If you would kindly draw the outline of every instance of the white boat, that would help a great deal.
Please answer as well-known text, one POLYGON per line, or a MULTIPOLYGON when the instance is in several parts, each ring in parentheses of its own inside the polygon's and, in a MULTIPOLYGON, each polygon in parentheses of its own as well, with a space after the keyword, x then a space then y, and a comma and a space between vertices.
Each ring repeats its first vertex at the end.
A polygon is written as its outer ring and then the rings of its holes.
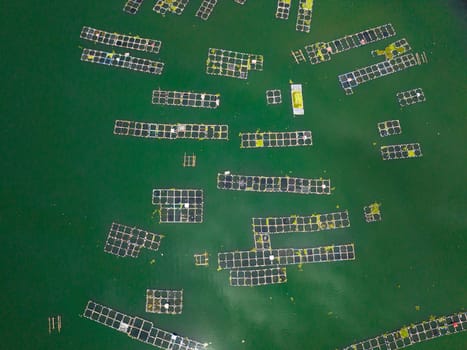
POLYGON ((291 84, 291 93, 293 112, 294 116, 297 115, 304 115, 303 95, 302 94, 302 84, 291 84))

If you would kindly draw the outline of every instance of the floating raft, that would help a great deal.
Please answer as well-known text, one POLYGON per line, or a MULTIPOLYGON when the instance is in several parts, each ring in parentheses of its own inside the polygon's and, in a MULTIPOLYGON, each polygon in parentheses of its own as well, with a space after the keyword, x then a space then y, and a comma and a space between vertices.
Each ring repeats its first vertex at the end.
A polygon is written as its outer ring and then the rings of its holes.
POLYGON ((412 53, 409 53, 390 60, 383 61, 369 66, 357 69, 351 72, 339 75, 338 78, 341 85, 347 95, 353 94, 353 89, 358 86, 366 82, 392 74, 418 65, 417 61, 412 53))
POLYGON ((137 71, 158 75, 162 74, 164 63, 141 58, 133 57, 127 54, 121 54, 84 48, 81 56, 81 60, 87 62, 101 64, 137 71))
POLYGON ((240 133, 241 143, 241 148, 254 148, 275 147, 273 148, 283 147, 312 146, 312 132, 308 130, 306 131, 276 132, 267 132, 245 133, 240 133))
POLYGON ((219 270, 226 269, 238 269, 255 267, 283 266, 288 265, 338 261, 355 260, 354 244, 344 244, 342 245, 337 245, 309 248, 292 248, 276 249, 257 251, 246 251, 224 252, 218 253, 218 265, 219 270))
POLYGON ((302 50, 300 49, 298 50, 292 50, 291 53, 296 63, 299 64, 307 61, 304 55, 302 50))
POLYGON ((410 158, 415 158, 423 156, 420 144, 418 143, 411 143, 409 144, 400 144, 384 146, 381 146, 381 151, 382 159, 385 160, 403 159, 410 158))
POLYGON ((277 6, 275 16, 278 19, 284 19, 284 20, 288 19, 290 11, 290 6, 291 0, 278 0, 277 2, 277 6))
POLYGON ((136 14, 138 11, 144 0, 127 0, 124 6, 123 11, 129 14, 136 14))
POLYGON ((365 221, 368 223, 373 222, 382 221, 381 208, 381 204, 375 202, 363 208, 365 221))
POLYGON ((403 38, 399 40, 390 44, 383 50, 375 50, 371 51, 372 56, 374 57, 381 56, 385 56, 385 59, 388 60, 400 55, 404 54, 409 51, 411 51, 411 48, 409 44, 405 38, 403 38))
POLYGON ((163 314, 181 314, 183 307, 183 290, 167 290, 151 289, 147 289, 146 294, 146 312, 152 313, 163 314))
POLYGON ((196 154, 188 155, 186 153, 184 154, 183 167, 195 167, 196 165, 196 154))
POLYGON ((186 6, 189 2, 189 0, 157 0, 152 10, 164 16, 167 12, 172 13, 179 15, 181 15, 183 12, 186 6))
POLYGON ((315 2, 312 0, 299 0, 299 5, 297 18, 296 25, 296 30, 302 32, 306 32, 307 34, 310 30, 311 23, 312 17, 313 3, 315 2))
POLYGON ((200 6, 197 11, 195 16, 200 18, 203 20, 207 20, 210 16, 214 8, 217 4, 217 0, 203 0, 200 6))
POLYGON ((152 196, 152 204, 158 206, 159 206, 160 223, 203 223, 203 215, 204 199, 203 190, 199 189, 153 189, 152 196))
POLYGON ((209 257, 207 252, 205 252, 201 254, 194 254, 195 264, 195 266, 209 266, 209 257))
POLYGON ((250 191, 259 192, 282 192, 302 194, 331 194, 331 184, 329 179, 312 179, 306 178, 284 177, 257 176, 253 175, 237 175, 222 173, 218 173, 217 178, 217 188, 224 190, 250 191))
POLYGON ((208 348, 208 344, 204 344, 186 337, 154 327, 153 323, 144 319, 124 314, 108 307, 90 300, 87 304, 83 314, 84 317, 91 320, 113 329, 126 334, 131 338, 164 350, 200 350, 208 348))
POLYGON ((257 269, 251 270, 230 270, 230 286, 247 286, 252 287, 265 285, 278 284, 287 282, 286 268, 281 268, 276 267, 276 268, 257 269))
POLYGON ((275 234, 301 232, 315 232, 350 227, 350 223, 348 210, 330 213, 316 214, 308 216, 299 216, 295 215, 284 217, 252 218, 252 224, 253 232, 260 234, 275 234))
POLYGON ((95 29, 90 27, 84 26, 82 29, 80 36, 83 39, 91 41, 97 43, 111 46, 131 49, 141 51, 152 53, 159 53, 162 43, 161 41, 152 39, 142 38, 135 36, 131 36, 123 34, 106 32, 106 31, 95 29))
POLYGON ((281 90, 275 89, 271 89, 273 90, 267 90, 266 93, 266 98, 267 104, 280 104, 282 103, 281 90))
POLYGON ((208 57, 206 61, 206 73, 210 75, 216 75, 242 79, 247 79, 249 70, 253 70, 262 71, 264 59, 262 55, 243 53, 239 52, 213 48, 209 48, 208 53, 208 57))
POLYGON ((398 92, 396 95, 398 102, 402 108, 416 103, 425 102, 426 100, 425 95, 422 89, 420 88, 414 88, 416 89, 406 90, 408 91, 398 92))
POLYGON ((311 64, 319 64, 319 63, 331 60, 331 56, 343 52, 391 37, 397 35, 391 23, 368 29, 355 34, 347 35, 341 38, 326 42, 319 42, 305 46, 306 53, 311 64))
POLYGON ((291 84, 291 93, 293 112, 294 116, 299 115, 303 115, 304 113, 303 97, 302 92, 302 85, 300 84, 291 84))
POLYGON ((228 140, 228 125, 189 124, 166 124, 139 122, 135 121, 115 120, 114 129, 113 133, 117 135, 159 139, 186 139, 209 140, 228 140))
POLYGON ((195 107, 200 108, 205 108, 216 109, 220 104, 220 94, 213 94, 194 92, 188 92, 170 91, 158 89, 159 90, 153 90, 152 95, 152 104, 166 105, 173 106, 195 107))
POLYGON ((386 137, 388 136, 401 134, 402 132, 399 120, 389 120, 387 121, 379 122, 377 125, 378 131, 380 136, 382 137, 386 137))
POLYGON ((396 349, 400 349, 425 341, 435 339, 439 337, 459 333, 467 330, 467 312, 459 312, 447 316, 437 317, 432 317, 428 320, 405 327, 405 326, 400 329, 385 333, 376 337, 372 338, 347 346, 342 350, 363 350, 396 349))
POLYGON ((104 252, 121 257, 128 257, 137 258, 142 247, 148 249, 155 251, 159 249, 161 241, 164 236, 143 230, 136 227, 132 227, 113 222, 111 226, 104 248, 104 252))

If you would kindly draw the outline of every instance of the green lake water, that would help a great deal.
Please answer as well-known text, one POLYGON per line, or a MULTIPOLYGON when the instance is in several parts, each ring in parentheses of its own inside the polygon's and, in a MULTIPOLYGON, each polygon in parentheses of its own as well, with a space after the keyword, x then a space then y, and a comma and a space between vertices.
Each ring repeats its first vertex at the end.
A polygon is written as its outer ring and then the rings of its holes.
MULTIPOLYGON (((0 129, 1 158, 0 209, 2 300, 0 319, 1 349, 147 349, 151 347, 80 316, 89 298, 131 315, 138 315, 153 322, 155 326, 211 344, 211 350, 335 349, 437 315, 465 310, 467 298, 466 225, 466 6, 464 1, 444 0, 315 0, 311 31, 307 34, 294 31, 298 1, 294 1, 288 22, 274 19, 276 1, 248 0, 244 7, 229 0, 220 1, 207 22, 194 17, 200 1, 191 0, 182 16, 161 16, 151 11, 152 1, 146 0, 136 17, 123 13, 123 1, 71 1, 2 1, 2 29, 0 129), (308 247, 355 242, 356 260, 326 264, 288 266, 288 283, 256 288, 230 288, 227 271, 217 272, 217 252, 252 249, 251 218, 333 212, 348 209, 352 226, 348 229, 273 237, 273 247, 308 247), (163 42, 159 56, 132 53, 136 56, 156 58, 166 63, 161 77, 79 61, 82 47, 103 48, 78 37, 83 26, 159 39, 163 42), (369 52, 404 37, 416 52, 426 52, 428 63, 362 85, 347 97, 338 84, 337 75, 377 62, 369 52), (335 191, 329 196, 221 191, 216 188, 216 173, 225 169, 239 174, 330 178, 335 191), (180 122, 229 124, 231 141, 154 140, 115 136, 112 132, 115 118, 165 123, 180 122), (155 188, 204 188, 205 210, 203 224, 160 224, 152 217, 151 190, 155 188), (331 61, 319 65, 295 64, 289 51, 319 41, 327 41, 390 22, 398 32, 396 37, 333 56, 331 61), (102 251, 111 222, 115 221, 166 235, 158 252, 143 250, 138 259, 120 259, 102 251), (205 74, 205 63, 209 46, 265 55, 263 72, 250 71, 247 81, 205 74), (256 131, 313 130, 313 147, 240 150, 238 132, 256 131), (216 111, 151 105, 151 90, 160 89, 221 93, 221 105, 216 111), (170 316, 145 313, 145 289, 184 289, 184 307, 182 315, 170 316), (378 149, 382 144, 420 142, 423 158, 383 162, 378 149), (305 114, 301 119, 292 117, 289 80, 303 84, 305 114), (418 87, 423 88, 428 101, 400 109, 395 93, 418 87), (400 119, 403 134, 380 139, 375 124, 388 119, 400 119), (382 203, 383 222, 368 224, 363 220, 362 207, 374 201, 382 203), (266 105, 265 90, 282 89, 283 105, 266 105), (47 317, 62 315, 62 334, 48 334, 47 317), (194 267, 193 254, 206 251, 211 255, 209 268, 194 267), (184 152, 197 154, 196 168, 182 168, 184 152)), ((467 349, 466 333, 414 345, 413 349, 467 349)))

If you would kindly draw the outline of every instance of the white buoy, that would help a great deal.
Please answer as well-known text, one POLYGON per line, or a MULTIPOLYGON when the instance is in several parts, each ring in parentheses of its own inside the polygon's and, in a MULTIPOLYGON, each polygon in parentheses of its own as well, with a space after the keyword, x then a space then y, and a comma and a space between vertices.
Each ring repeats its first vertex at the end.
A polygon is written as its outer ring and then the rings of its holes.
POLYGON ((169 309, 169 305, 170 304, 166 303, 165 302, 164 307, 167 311, 169 309))
POLYGON ((270 255, 269 258, 270 261, 273 261, 275 257, 273 256, 275 255, 270 255))
POLYGON ((185 208, 189 208, 189 203, 185 203, 184 206, 185 208))

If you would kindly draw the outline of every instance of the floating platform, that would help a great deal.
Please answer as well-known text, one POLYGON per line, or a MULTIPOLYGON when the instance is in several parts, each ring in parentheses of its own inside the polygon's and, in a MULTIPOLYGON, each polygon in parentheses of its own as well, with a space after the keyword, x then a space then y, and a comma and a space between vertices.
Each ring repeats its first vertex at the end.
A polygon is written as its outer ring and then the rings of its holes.
POLYGON ((163 314, 181 314, 183 307, 183 290, 167 290, 151 289, 147 289, 146 294, 146 312, 152 313, 163 314))
POLYGON ((115 310, 91 300, 86 305, 83 315, 86 318, 118 331, 126 334, 131 338, 164 350, 202 350, 208 347, 207 343, 204 344, 186 337, 154 327, 153 323, 141 318, 128 315, 115 310))
POLYGON ((411 48, 409 44, 405 38, 396 41, 386 46, 384 50, 372 50, 371 53, 373 57, 382 56, 384 56, 386 60, 389 60, 406 53, 411 50, 411 48))
POLYGON ((296 29, 297 31, 309 33, 311 25, 312 17, 312 12, 313 8, 314 0, 299 0, 298 11, 296 25, 296 29))
POLYGON ((277 6, 275 16, 278 20, 279 19, 287 20, 289 16, 290 12, 290 6, 291 0, 278 0, 277 2, 277 6))
POLYGON ((203 0, 200 6, 197 11, 195 16, 201 18, 201 19, 206 21, 210 16, 212 12, 217 4, 218 0, 203 0))
POLYGON ((302 50, 300 49, 298 50, 292 50, 291 53, 296 63, 298 64, 306 62, 307 60, 304 55, 302 50))
POLYGON ((386 332, 376 337, 364 340, 345 347, 343 350, 368 350, 391 349, 401 349, 415 344, 445 336, 462 332, 467 330, 467 312, 459 312, 447 316, 437 317, 432 317, 428 320, 416 324, 412 324, 390 332, 386 332))
POLYGON ((268 105, 271 104, 280 104, 282 103, 281 90, 275 89, 271 89, 273 90, 267 90, 266 93, 266 100, 268 105))
POLYGON ((129 14, 136 14, 139 10, 139 9, 142 4, 144 0, 127 0, 124 6, 123 11, 129 14))
POLYGON ((153 90, 152 95, 152 104, 164 105, 171 106, 194 107, 199 108, 203 108, 216 109, 220 104, 220 94, 212 94, 196 92, 186 92, 172 91, 157 89, 159 90, 153 90))
POLYGON ((162 15, 164 15, 168 12, 169 13, 173 13, 178 15, 182 14, 186 6, 189 2, 189 0, 157 0, 153 8, 153 11, 162 15))
POLYGON ((353 94, 353 89, 358 86, 369 81, 389 75, 418 65, 417 61, 413 54, 409 53, 395 58, 391 60, 384 61, 365 67, 357 69, 351 72, 339 75, 338 78, 341 85, 347 95, 353 94))
POLYGON ((304 113, 303 97, 302 92, 302 85, 300 84, 291 84, 291 95, 293 111, 294 116, 299 115, 303 115, 304 113))
POLYGON ((157 75, 163 74, 164 63, 156 61, 134 57, 127 54, 121 54, 84 48, 81 56, 81 60, 87 62, 94 63, 127 69, 157 75))
POLYGON ((205 253, 198 254, 194 254, 195 264, 195 266, 209 266, 209 257, 207 252, 203 252, 205 253))
POLYGON ((217 188, 223 190, 251 191, 258 192, 279 192, 303 194, 323 194, 327 195, 331 194, 331 183, 329 179, 316 179, 306 178, 284 177, 257 176, 253 175, 237 175, 222 173, 218 173, 217 178, 217 188))
POLYGON ((377 125, 378 130, 379 134, 381 137, 385 137, 393 135, 397 135, 402 133, 400 122, 399 120, 390 120, 386 121, 380 122, 377 125))
POLYGON ((158 40, 145 38, 141 38, 138 36, 132 36, 123 34, 106 32, 106 31, 95 29, 90 27, 84 26, 82 29, 80 36, 83 39, 91 41, 97 43, 111 46, 115 47, 126 48, 155 54, 159 53, 162 43, 162 42, 158 40))
POLYGON ((280 268, 275 268, 258 269, 250 270, 230 270, 230 286, 239 286, 252 287, 283 283, 287 282, 286 268, 280 268))
POLYGON ((259 234, 276 234, 302 232, 316 232, 326 230, 330 230, 350 227, 350 221, 348 211, 343 211, 330 213, 316 214, 308 216, 299 216, 295 215, 282 217, 252 218, 252 224, 253 232, 259 234))
POLYGON ((104 248, 104 252, 121 257, 128 257, 137 258, 142 248, 145 248, 156 252, 159 249, 161 241, 164 236, 140 229, 136 227, 132 227, 125 225, 113 222, 109 231, 107 239, 104 248))
POLYGON ((158 206, 159 206, 160 223, 203 223, 204 194, 202 189, 153 189, 152 196, 152 204, 158 206))
POLYGON ((184 154, 183 167, 195 167, 196 165, 196 154, 188 155, 186 153, 184 154))
POLYGON ((254 251, 245 251, 223 252, 218 253, 218 266, 219 270, 226 269, 239 269, 255 267, 284 266, 289 265, 339 261, 354 260, 355 256, 354 243, 348 244, 327 246, 310 248, 289 248, 254 251))
POLYGON ((150 123, 133 121, 119 120, 115 120, 114 129, 113 133, 116 135, 160 139, 186 139, 209 140, 228 140, 228 125, 195 124, 183 124, 179 123, 175 124, 170 124, 150 123))
POLYGON ((416 89, 406 90, 408 91, 398 92, 396 95, 398 102, 401 107, 404 107, 417 103, 425 102, 426 100, 424 92, 421 88, 414 88, 416 89))
POLYGON ((381 154, 383 160, 389 160, 402 159, 422 157, 423 156, 420 144, 418 143, 412 143, 408 144, 400 144, 384 146, 381 146, 381 154))
POLYGON ((351 49, 364 46, 396 35, 396 33, 391 23, 379 26, 362 31, 355 34, 348 35, 328 42, 319 42, 305 46, 306 53, 311 64, 319 64, 319 63, 331 60, 331 56, 337 54, 347 51, 351 49))
POLYGON ((363 208, 365 221, 368 223, 380 221, 382 221, 381 207, 380 203, 375 202, 363 208))
POLYGON ((309 129, 305 131, 275 132, 266 132, 244 133, 240 133, 239 135, 241 139, 241 148, 263 148, 270 147, 268 148, 289 147, 308 146, 312 146, 312 133, 309 129))
POLYGON ((209 48, 208 53, 208 57, 206 61, 206 73, 210 75, 216 75, 234 78, 243 79, 248 79, 248 72, 251 70, 263 71, 263 67, 264 59, 262 55, 244 53, 221 49, 209 48))

